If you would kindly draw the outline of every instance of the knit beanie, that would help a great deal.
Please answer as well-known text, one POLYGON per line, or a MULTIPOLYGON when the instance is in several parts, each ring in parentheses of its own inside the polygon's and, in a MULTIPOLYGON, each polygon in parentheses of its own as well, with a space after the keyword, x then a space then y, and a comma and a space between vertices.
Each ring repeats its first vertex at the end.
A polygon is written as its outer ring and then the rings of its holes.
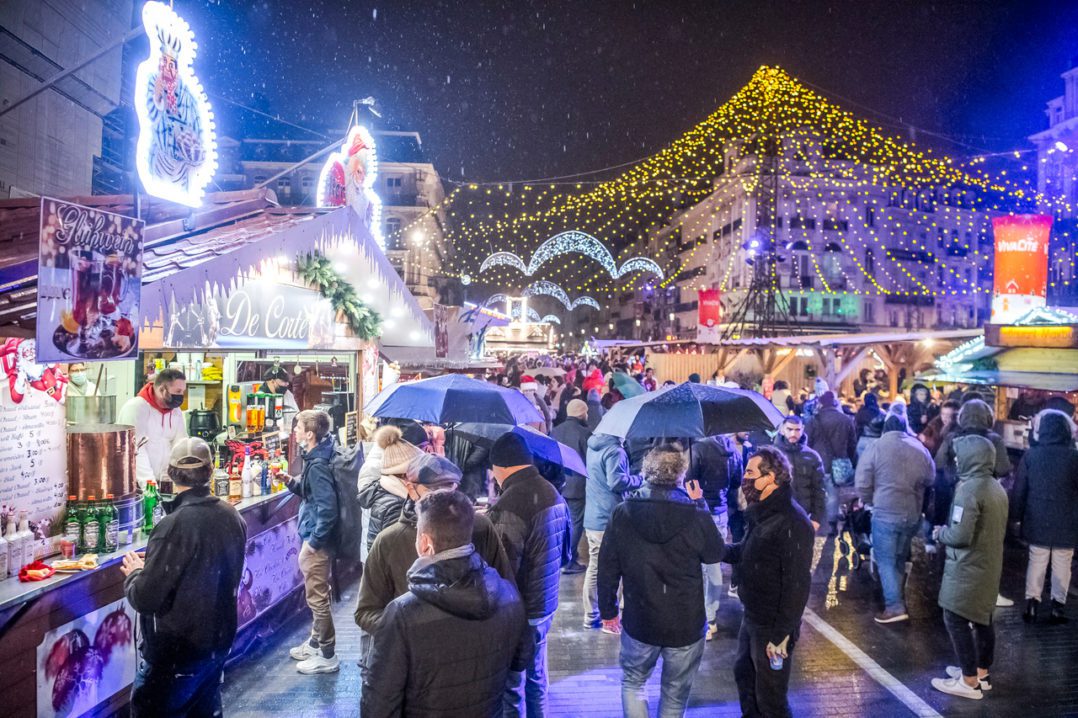
POLYGON ((394 426, 383 426, 375 433, 374 438, 378 446, 383 449, 383 456, 382 473, 386 475, 401 476, 406 474, 409 465, 417 457, 423 453, 420 449, 403 439, 401 430, 394 426))
POLYGON ((577 418, 582 420, 586 420, 588 415, 588 408, 587 403, 579 399, 573 399, 567 404, 566 412, 569 417, 577 418))
POLYGON ((490 450, 490 461, 492 466, 509 467, 533 464, 533 456, 523 437, 513 432, 508 432, 497 439, 490 450))

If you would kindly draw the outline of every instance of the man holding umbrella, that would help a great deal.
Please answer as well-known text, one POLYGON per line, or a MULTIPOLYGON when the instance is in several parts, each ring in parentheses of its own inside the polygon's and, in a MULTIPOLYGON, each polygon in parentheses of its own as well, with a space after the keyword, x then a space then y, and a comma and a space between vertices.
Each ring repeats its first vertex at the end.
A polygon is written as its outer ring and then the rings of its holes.
MULTIPOLYGON (((575 574, 585 571, 585 567, 578 562, 578 548, 583 532, 586 490, 586 476, 567 469, 564 472, 565 480, 562 494, 568 506, 572 520, 571 545, 571 561, 562 571, 567 574, 575 574)), ((588 426, 588 405, 580 399, 573 399, 568 403, 566 420, 553 428, 552 438, 574 450, 583 458, 587 457, 587 444, 592 435, 592 431, 588 426)))

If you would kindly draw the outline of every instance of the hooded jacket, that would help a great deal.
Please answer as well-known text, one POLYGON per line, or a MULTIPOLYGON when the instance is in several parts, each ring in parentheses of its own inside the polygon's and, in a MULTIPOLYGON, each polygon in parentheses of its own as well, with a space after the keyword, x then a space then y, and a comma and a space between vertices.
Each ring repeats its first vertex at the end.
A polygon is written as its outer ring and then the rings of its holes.
POLYGON ((780 486, 765 499, 749 506, 744 513, 747 524, 747 531, 743 541, 728 547, 724 562, 741 565, 739 595, 744 607, 744 620, 761 631, 766 640, 777 645, 788 635, 794 640, 798 637, 801 618, 808 599, 811 585, 811 565, 814 542, 814 530, 803 509, 794 502, 790 485, 780 486))
POLYGON ((522 602, 514 586, 491 569, 474 550, 469 555, 432 561, 428 558, 416 560, 408 572, 408 592, 390 602, 375 632, 363 682, 360 713, 365 718, 413 717, 420 718, 465 718, 499 715, 509 669, 522 670, 527 664, 526 624, 522 602))
POLYGON ((1028 542, 1038 546, 1070 549, 1078 545, 1078 454, 1067 417, 1049 411, 1041 417, 1036 444, 1030 447, 1023 456, 1017 467, 1014 497, 1014 513, 1022 523, 1022 536, 1028 542))
POLYGON ((237 630, 236 596, 243 570, 246 548, 246 525, 235 508, 227 502, 210 495, 207 487, 187 489, 165 505, 167 514, 153 530, 145 554, 145 567, 131 573, 124 581, 124 593, 131 606, 138 612, 143 641, 141 651, 146 660, 156 666, 181 667, 212 658, 223 660, 227 657, 237 630))
POLYGON ((934 462, 928 452, 919 441, 904 431, 888 431, 869 447, 861 458, 856 469, 855 484, 861 499, 867 504, 873 506, 873 517, 892 524, 906 524, 915 522, 921 517, 925 488, 933 482, 935 474, 934 462))
POLYGON ((727 491, 734 476, 739 482, 743 472, 741 453, 730 438, 723 436, 713 436, 694 442, 690 448, 691 459, 690 466, 686 479, 697 481, 703 490, 703 497, 711 514, 721 514, 727 510, 727 491))
POLYGON ((1007 494, 993 476, 995 450, 991 441, 984 437, 969 435, 956 438, 953 443, 957 462, 958 484, 947 525, 939 532, 938 541, 947 547, 944 573, 939 594, 939 605, 966 619, 982 625, 990 624, 998 593, 1003 561, 1003 547, 1008 511, 1007 494))
POLYGON ((312 549, 321 550, 332 548, 334 533, 339 517, 339 510, 331 462, 335 452, 335 443, 332 434, 327 434, 316 446, 303 454, 303 470, 299 480, 291 479, 288 484, 289 489, 301 498, 298 519, 298 530, 301 540, 308 543, 312 549))
POLYGON ((588 408, 588 427, 594 433, 598 425, 605 413, 605 411, 601 403, 601 398, 598 391, 593 389, 587 392, 586 401, 588 408))
POLYGON ((993 474, 997 479, 1007 476, 1013 468, 1001 436, 992 430, 993 422, 992 410, 984 401, 974 399, 963 404, 959 410, 956 427, 946 434, 935 456, 936 465, 942 469, 947 477, 953 480, 956 475, 955 468, 955 455, 952 444, 959 436, 976 435, 986 438, 993 444, 995 451, 993 474))
POLYGON ((818 453, 823 463, 823 468, 826 476, 832 476, 832 464, 835 459, 847 459, 852 462, 856 460, 856 452, 857 438, 853 419, 841 411, 838 407, 821 404, 813 419, 807 422, 805 432, 808 438, 808 446, 818 453))
POLYGON ((588 475, 586 485, 586 497, 584 521, 584 529, 592 531, 605 531, 614 508, 621 502, 624 495, 641 487, 643 483, 642 477, 630 473, 629 458, 618 437, 606 434, 593 434, 589 440, 586 461, 588 475))
POLYGON ((807 436, 803 435, 796 444, 790 442, 780 433, 775 438, 773 445, 785 453, 791 464, 791 472, 792 476, 791 487, 793 497, 814 522, 821 524, 826 523, 827 518, 826 507, 826 495, 824 487, 824 467, 819 454, 807 447, 807 436))
MULTIPOLYGON (((360 582, 358 601, 354 615, 357 625, 369 633, 373 633, 385 609, 391 601, 408 591, 408 571, 416 560, 417 519, 414 501, 407 500, 398 521, 381 532, 375 540, 365 563, 360 582)), ((514 574, 500 541, 490 521, 485 515, 475 514, 472 543, 480 557, 503 578, 515 584, 514 574)))
MULTIPOLYGON (((582 461, 586 461, 587 455, 588 442, 592 435, 592 431, 588 427, 587 422, 575 417, 567 417, 565 421, 554 427, 551 436, 557 441, 576 451, 579 455, 582 461)), ((585 499, 586 493, 586 477, 565 469, 564 474, 564 486, 562 493, 565 499, 585 499)))
POLYGON ((514 473, 505 479, 500 497, 487 514, 503 545, 523 601, 528 619, 542 619, 554 614, 558 605, 560 569, 570 559, 571 521, 567 505, 552 485, 532 466, 514 473))
POLYGON ((377 481, 366 483, 358 495, 360 506, 370 512, 366 541, 368 554, 377 536, 384 530, 395 523, 399 518, 405 502, 406 493, 403 485, 396 476, 383 476, 377 481))
POLYGON ((646 483, 640 490, 631 494, 614 510, 599 551, 598 592, 600 614, 604 620, 618 616, 618 586, 623 584, 624 596, 623 626, 632 638, 652 646, 683 647, 699 641, 706 631, 701 564, 719 563, 725 552, 721 536, 709 515, 704 501, 693 502, 683 489, 646 483))
POLYGON ((147 383, 139 392, 122 406, 117 416, 117 424, 134 426, 134 442, 139 447, 136 456, 136 478, 140 488, 144 488, 148 479, 156 480, 166 472, 172 447, 178 440, 188 436, 183 413, 180 409, 162 409, 158 407, 153 396, 153 383, 147 383))
POLYGON ((915 383, 910 390, 910 400, 907 413, 909 427, 916 434, 920 434, 929 421, 939 413, 939 407, 931 402, 931 395, 927 386, 921 383, 915 383), (928 396, 927 402, 921 402, 917 397, 918 392, 923 390, 928 396))

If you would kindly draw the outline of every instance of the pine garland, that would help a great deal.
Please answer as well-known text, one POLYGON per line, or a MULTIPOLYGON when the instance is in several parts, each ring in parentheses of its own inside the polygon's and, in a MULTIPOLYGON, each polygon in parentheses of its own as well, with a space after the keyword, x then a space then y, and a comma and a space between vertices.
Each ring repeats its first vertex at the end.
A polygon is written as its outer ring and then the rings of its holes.
POLYGON ((336 271, 331 260, 318 252, 313 252, 297 258, 297 271, 304 281, 318 291, 321 296, 329 300, 336 311, 341 314, 354 334, 361 339, 370 340, 380 336, 382 327, 382 319, 379 313, 363 302, 356 293, 354 286, 347 281, 336 271))

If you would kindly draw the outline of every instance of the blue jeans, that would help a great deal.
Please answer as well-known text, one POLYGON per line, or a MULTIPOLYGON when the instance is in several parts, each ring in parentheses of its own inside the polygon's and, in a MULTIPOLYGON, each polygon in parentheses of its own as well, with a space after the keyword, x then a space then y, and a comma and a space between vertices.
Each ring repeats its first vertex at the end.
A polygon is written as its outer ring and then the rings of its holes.
POLYGON ((672 648, 649 645, 636 640, 623 630, 621 637, 620 664, 623 670, 622 685, 622 705, 625 718, 648 718, 649 710, 645 685, 651 675, 660 656, 663 660, 660 695, 659 718, 679 718, 684 715, 695 676, 702 658, 705 642, 703 638, 685 647, 672 648))
POLYGON ((883 520, 874 515, 871 520, 873 553, 879 574, 886 608, 906 610, 903 592, 903 581, 907 563, 910 559, 912 538, 917 534, 920 524, 919 519, 902 523, 894 523, 883 520))
MULTIPOLYGON (((721 563, 704 564, 703 568, 705 592, 705 612, 708 623, 715 622, 722 594, 723 579, 721 563)), ((711 515, 712 519, 724 541, 729 540, 728 529, 728 514, 724 511, 720 513, 711 515)))
POLYGON ((210 659, 178 668, 152 665, 140 657, 133 685, 130 712, 132 718, 152 717, 157 718, 182 718, 188 716, 195 718, 209 718, 222 716, 220 688, 223 678, 224 657, 210 659))
POLYGON ((535 639, 533 661, 526 672, 510 671, 503 700, 504 718, 516 718, 526 716, 530 718, 542 718, 546 715, 548 686, 547 667, 547 636, 553 620, 553 616, 549 616, 532 624, 535 639))

